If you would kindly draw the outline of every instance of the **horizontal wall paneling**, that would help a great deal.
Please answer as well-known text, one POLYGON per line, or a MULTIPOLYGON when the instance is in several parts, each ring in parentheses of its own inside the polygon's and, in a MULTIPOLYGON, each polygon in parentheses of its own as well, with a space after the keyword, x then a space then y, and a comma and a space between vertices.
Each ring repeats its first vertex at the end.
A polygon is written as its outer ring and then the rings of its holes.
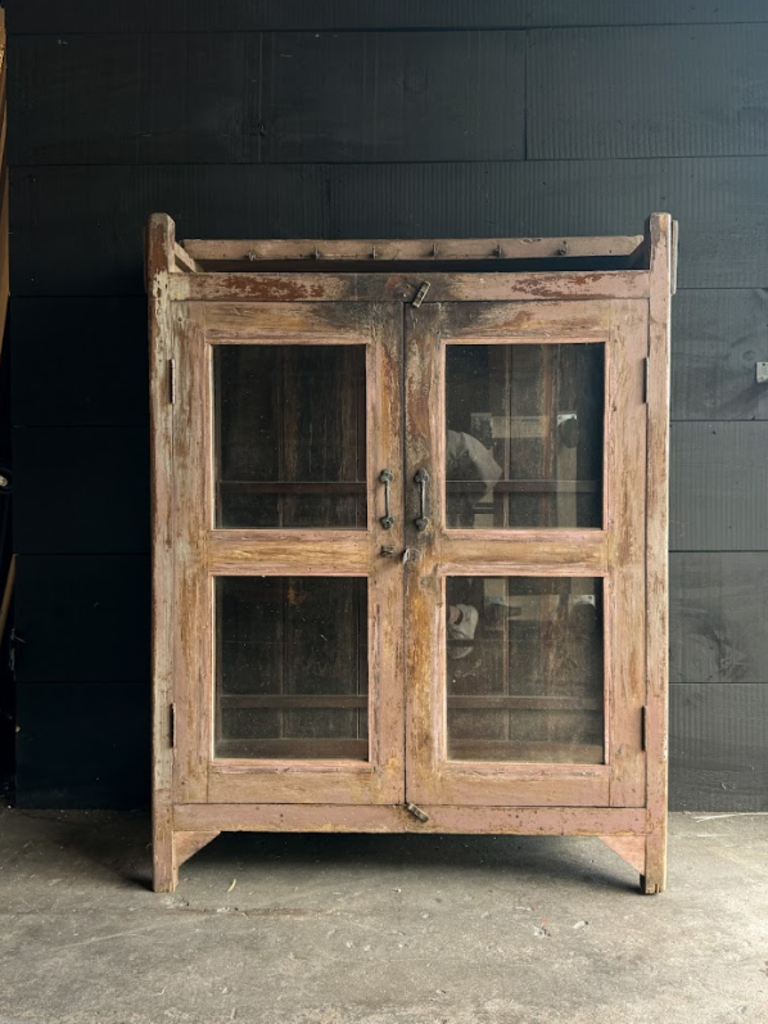
POLYGON ((150 676, 150 565, 148 556, 78 555, 18 555, 14 624, 18 638, 15 648, 15 674, 18 683, 57 682, 94 682, 106 685, 116 682, 146 682, 150 676))
POLYGON ((525 112, 524 93, 525 34, 521 32, 234 33, 74 35, 64 45, 57 36, 21 36, 16 39, 10 86, 16 114, 11 126, 10 143, 13 164, 112 164, 325 161, 511 160, 523 157, 525 112))
POLYGON ((496 237, 637 233, 650 210, 669 210, 682 223, 679 286, 693 288, 760 288, 768 281, 768 206, 765 202, 768 156, 706 159, 460 163, 264 165, 260 166, 16 167, 12 175, 12 289, 16 295, 141 294, 141 231, 148 211, 163 210, 175 217, 182 237, 326 238, 359 237, 496 237))

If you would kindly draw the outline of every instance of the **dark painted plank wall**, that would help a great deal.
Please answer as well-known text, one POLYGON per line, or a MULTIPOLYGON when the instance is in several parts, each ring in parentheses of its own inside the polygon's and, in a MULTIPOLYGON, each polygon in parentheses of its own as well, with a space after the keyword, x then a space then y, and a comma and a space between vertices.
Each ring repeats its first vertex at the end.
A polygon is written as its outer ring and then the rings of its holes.
POLYGON ((582 0, 425 0, 233 1, 143 0, 128 7, 113 0, 10 0, 10 138, 12 168, 12 311, 18 572, 19 801, 28 805, 127 805, 148 796, 148 575, 146 350, 140 236, 147 212, 167 209, 187 236, 322 237, 636 233, 650 210, 669 209, 681 222, 680 286, 674 309, 671 609, 672 806, 704 810, 768 810, 768 638, 765 583, 768 566, 768 389, 755 383, 755 361, 768 359, 768 64, 768 8, 763 0, 582 0))

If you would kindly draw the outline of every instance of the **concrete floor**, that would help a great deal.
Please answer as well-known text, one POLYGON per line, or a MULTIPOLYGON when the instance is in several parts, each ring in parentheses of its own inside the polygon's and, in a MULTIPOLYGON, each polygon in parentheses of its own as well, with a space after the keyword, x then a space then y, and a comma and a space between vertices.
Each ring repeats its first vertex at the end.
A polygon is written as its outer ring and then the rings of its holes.
POLYGON ((145 816, 130 813, 0 811, 0 1024, 135 1024, 252 1022, 258 1024, 652 1024, 764 1024, 768 1021, 768 816, 673 815, 671 832, 669 891, 658 898, 638 895, 636 874, 597 840, 518 837, 321 836, 224 835, 184 866, 178 893, 167 897, 149 892, 149 827, 145 816))

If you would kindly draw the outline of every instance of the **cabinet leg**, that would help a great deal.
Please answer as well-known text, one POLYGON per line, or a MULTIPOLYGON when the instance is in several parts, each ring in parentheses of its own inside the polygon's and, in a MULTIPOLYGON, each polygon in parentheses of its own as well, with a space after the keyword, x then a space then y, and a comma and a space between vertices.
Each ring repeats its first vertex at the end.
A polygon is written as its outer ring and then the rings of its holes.
POLYGON ((155 827, 153 846, 153 888, 155 892, 173 893, 178 885, 179 868, 191 857, 219 835, 219 831, 191 832, 180 832, 163 825, 155 827))
POLYGON ((640 891, 645 894, 657 894, 664 891, 666 883, 666 838, 665 829, 661 827, 646 835, 634 836, 600 836, 601 841, 616 853, 640 874, 640 891))
POLYGON ((174 892, 178 881, 178 867, 175 861, 174 852, 174 835, 170 820, 170 812, 166 815, 156 811, 153 832, 153 888, 155 892, 174 892))
POLYGON ((643 893, 648 894, 657 894, 663 892, 666 887, 666 825, 658 828, 646 836, 645 843, 645 870, 641 874, 640 886, 643 893))

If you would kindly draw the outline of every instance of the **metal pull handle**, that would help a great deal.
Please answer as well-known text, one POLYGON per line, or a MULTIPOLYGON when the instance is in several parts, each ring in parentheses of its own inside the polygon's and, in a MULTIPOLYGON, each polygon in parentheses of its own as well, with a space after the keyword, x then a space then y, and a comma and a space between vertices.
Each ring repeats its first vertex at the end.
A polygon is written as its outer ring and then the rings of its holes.
POLYGON ((395 522, 394 517, 390 514, 389 501, 390 496, 389 487, 394 478, 393 473, 388 469, 384 469, 380 474, 379 481, 384 484, 384 516, 380 518, 380 522, 383 528, 387 530, 391 529, 395 522))
POLYGON ((423 532, 428 526, 429 520, 426 514, 426 486, 429 480, 429 475, 427 471, 423 469, 419 469, 414 476, 414 482, 420 487, 419 501, 420 515, 414 522, 418 531, 423 532))

